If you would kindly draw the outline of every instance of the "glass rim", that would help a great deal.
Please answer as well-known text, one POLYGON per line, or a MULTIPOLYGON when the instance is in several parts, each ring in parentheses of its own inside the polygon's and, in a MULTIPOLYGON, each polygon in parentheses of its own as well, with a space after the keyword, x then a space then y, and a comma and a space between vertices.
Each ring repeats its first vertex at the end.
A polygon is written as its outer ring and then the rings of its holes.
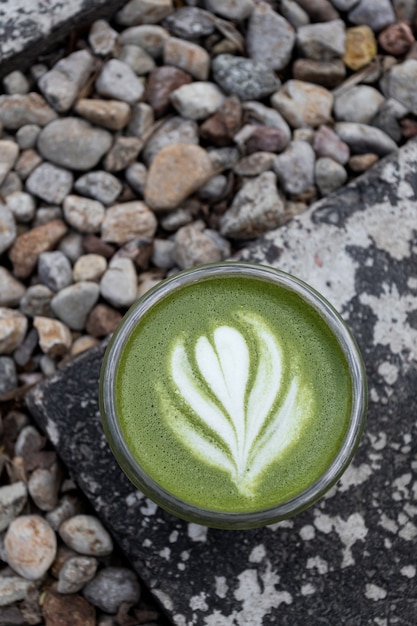
POLYGON ((250 528, 267 525, 292 516, 312 505, 334 485, 348 467, 359 443, 365 424, 367 404, 367 386, 365 368, 358 345, 346 323, 330 302, 310 285, 294 275, 266 265, 237 261, 225 261, 183 270, 162 281, 148 291, 130 307, 109 342, 101 369, 99 398, 103 427, 111 449, 117 461, 132 483, 163 508, 178 517, 204 525, 220 528, 250 528), (118 425, 113 392, 118 361, 125 342, 142 316, 150 310, 153 306, 178 288, 219 277, 247 277, 275 283, 296 293, 316 311, 326 323, 336 338, 346 359, 352 384, 352 406, 348 428, 337 453, 331 463, 319 478, 301 492, 289 499, 271 507, 245 512, 223 512, 190 504, 175 496, 161 486, 143 469, 131 452, 118 425))

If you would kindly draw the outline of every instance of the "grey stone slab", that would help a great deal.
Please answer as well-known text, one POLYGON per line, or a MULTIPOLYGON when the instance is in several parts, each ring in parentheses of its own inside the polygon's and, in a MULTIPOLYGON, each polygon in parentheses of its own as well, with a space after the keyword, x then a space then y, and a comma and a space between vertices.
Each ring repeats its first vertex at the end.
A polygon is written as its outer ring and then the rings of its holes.
POLYGON ((126 0, 51 0, 1 0, 0 5, 0 78, 15 69, 23 69, 36 59, 38 55, 48 49, 55 43, 61 40, 75 28, 80 28, 99 18, 105 18, 115 13, 118 8, 125 4, 126 0))
POLYGON ((48 433, 68 467, 146 584, 160 601, 174 624, 181 626, 305 626, 415 625, 417 612, 416 558, 417 538, 417 197, 417 142, 411 142, 351 185, 315 204, 310 211, 241 251, 240 258, 269 264, 297 274, 323 292, 343 314, 353 330, 364 354, 369 380, 370 399, 368 421, 362 443, 348 471, 327 496, 309 510, 292 519, 266 528, 249 531, 209 530, 174 519, 141 496, 125 478, 114 461, 102 433, 97 404, 97 383, 104 346, 93 349, 29 395, 28 403, 37 421, 48 433))

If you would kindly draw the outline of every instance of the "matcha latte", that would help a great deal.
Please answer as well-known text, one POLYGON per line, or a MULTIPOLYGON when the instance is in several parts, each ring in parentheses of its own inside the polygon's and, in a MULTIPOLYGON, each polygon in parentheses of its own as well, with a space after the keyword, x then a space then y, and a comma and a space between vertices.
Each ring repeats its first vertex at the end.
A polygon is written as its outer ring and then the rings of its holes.
POLYGON ((217 527, 240 528, 262 525, 287 517, 311 504, 334 483, 349 463, 362 431, 366 403, 363 367, 356 345, 346 327, 330 305, 307 285, 288 275, 266 267, 239 263, 223 263, 183 272, 163 282, 133 306, 114 335, 107 351, 101 378, 101 405, 104 427, 115 456, 130 479, 144 492, 166 509, 186 519, 217 527))

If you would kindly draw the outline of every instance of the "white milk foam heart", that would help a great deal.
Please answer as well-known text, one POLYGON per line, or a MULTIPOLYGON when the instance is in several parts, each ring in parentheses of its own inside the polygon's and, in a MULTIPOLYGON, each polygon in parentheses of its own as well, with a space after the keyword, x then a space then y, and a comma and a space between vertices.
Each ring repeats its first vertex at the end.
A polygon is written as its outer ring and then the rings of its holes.
POLYGON ((243 319, 251 336, 253 347, 255 339, 256 351, 250 349, 250 344, 239 330, 229 325, 223 325, 214 330, 211 337, 201 336, 195 342, 193 355, 187 354, 186 342, 182 337, 174 343, 169 362, 170 373, 176 388, 175 393, 180 395, 191 411, 176 413, 176 420, 167 418, 167 422, 186 447, 204 463, 228 473, 240 493, 248 495, 253 493, 258 479, 268 466, 276 460, 300 435, 303 426, 311 414, 310 410, 313 400, 309 391, 301 385, 299 378, 295 374, 282 390, 284 356, 276 336, 259 317, 245 315, 243 319))

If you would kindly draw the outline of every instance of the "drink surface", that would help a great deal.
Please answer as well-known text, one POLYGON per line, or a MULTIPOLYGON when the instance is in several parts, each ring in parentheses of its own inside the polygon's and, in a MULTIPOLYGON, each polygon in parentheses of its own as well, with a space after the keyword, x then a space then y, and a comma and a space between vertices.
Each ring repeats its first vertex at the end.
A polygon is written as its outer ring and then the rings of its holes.
POLYGON ((117 416, 125 441, 139 464, 163 489, 189 504, 219 512, 250 512, 274 506, 300 493, 320 477, 336 456, 348 427, 352 401, 351 380, 346 359, 335 337, 318 313, 298 295, 278 285, 245 277, 216 277, 183 287, 164 298, 142 317, 124 344, 116 370, 115 401, 117 416))

